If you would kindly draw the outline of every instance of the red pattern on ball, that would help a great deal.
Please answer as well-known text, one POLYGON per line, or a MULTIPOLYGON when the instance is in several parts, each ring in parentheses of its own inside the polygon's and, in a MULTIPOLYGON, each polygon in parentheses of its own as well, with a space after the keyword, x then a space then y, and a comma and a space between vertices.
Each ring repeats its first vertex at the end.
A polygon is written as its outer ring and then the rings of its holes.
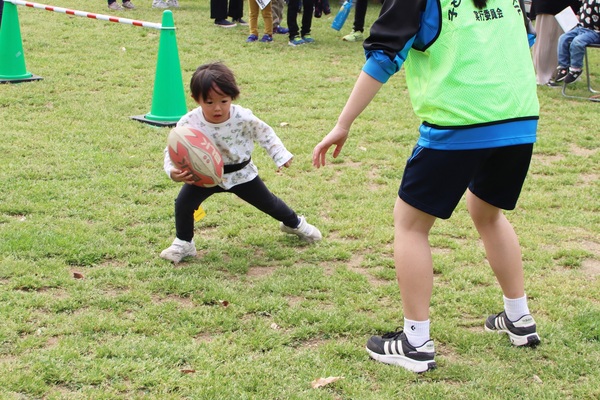
POLYGON ((212 187, 217 185, 222 181, 223 169, 223 161, 220 153, 211 141, 201 132, 195 129, 187 127, 176 127, 169 133, 168 144, 169 155, 174 165, 181 170, 189 171, 193 175, 194 185, 205 187, 212 187))

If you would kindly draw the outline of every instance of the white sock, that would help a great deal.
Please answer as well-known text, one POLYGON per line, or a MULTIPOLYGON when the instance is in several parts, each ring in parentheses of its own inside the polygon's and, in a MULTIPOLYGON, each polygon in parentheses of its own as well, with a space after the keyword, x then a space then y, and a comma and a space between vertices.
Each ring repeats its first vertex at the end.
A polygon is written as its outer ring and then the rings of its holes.
POLYGON ((518 320, 525 315, 530 314, 527 303, 527 299, 526 295, 522 297, 515 299, 510 299, 504 296, 503 295, 504 305, 504 310, 507 317, 510 321, 514 322, 518 320))
POLYGON ((408 341, 412 346, 419 347, 430 339, 430 320, 420 321, 415 321, 404 318, 404 329, 403 329, 408 341))

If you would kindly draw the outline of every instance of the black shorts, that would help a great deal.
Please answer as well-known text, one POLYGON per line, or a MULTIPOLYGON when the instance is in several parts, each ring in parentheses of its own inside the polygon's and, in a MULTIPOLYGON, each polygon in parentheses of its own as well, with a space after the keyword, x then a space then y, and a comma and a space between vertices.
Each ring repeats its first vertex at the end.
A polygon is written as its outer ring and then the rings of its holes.
POLYGON ((509 210, 515 209, 529 166, 534 144, 524 144, 497 148, 466 150, 437 150, 416 146, 406 165, 398 194, 403 201, 424 212, 443 219, 450 217, 467 188, 480 199, 498 208, 509 210))

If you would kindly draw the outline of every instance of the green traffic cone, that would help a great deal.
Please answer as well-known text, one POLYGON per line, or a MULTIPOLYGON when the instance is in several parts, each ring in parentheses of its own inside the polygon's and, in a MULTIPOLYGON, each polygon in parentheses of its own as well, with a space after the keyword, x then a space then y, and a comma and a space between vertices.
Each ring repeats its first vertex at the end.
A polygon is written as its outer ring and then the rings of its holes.
POLYGON ((175 126, 181 117, 187 113, 187 109, 176 39, 173 17, 171 10, 165 10, 163 13, 162 26, 160 37, 152 104, 150 113, 144 115, 130 117, 135 120, 157 126, 175 126))
POLYGON ((18 14, 16 5, 8 2, 4 2, 0 33, 0 83, 15 83, 43 79, 34 75, 26 70, 25 59, 22 44, 18 14))

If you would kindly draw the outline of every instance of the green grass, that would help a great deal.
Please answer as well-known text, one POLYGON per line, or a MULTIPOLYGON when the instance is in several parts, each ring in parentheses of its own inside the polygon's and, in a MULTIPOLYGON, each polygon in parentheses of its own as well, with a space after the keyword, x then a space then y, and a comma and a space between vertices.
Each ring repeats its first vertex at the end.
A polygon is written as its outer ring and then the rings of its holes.
MULTIPOLYGON (((505 337, 484 333, 483 320, 502 306, 501 294, 462 201, 450 221, 437 221, 431 236, 435 266, 435 287, 431 307, 432 335, 436 341, 438 369, 422 376, 371 361, 363 348, 369 336, 401 326, 401 304, 392 261, 393 226, 391 213, 404 164, 417 138, 418 122, 411 109, 402 72, 390 80, 355 125, 341 156, 319 171, 311 168, 311 149, 332 128, 365 59, 360 45, 339 40, 344 33, 330 29, 332 16, 314 20, 315 45, 292 48, 280 34, 271 45, 245 43, 248 28, 220 29, 209 18, 208 1, 181 0, 181 8, 173 11, 185 88, 193 71, 200 64, 221 59, 235 71, 242 91, 239 103, 273 126, 295 158, 293 167, 280 173, 260 147, 252 155, 267 186, 322 230, 325 240, 311 247, 279 232, 277 222, 230 195, 215 196, 203 204, 208 216, 195 227, 199 257, 175 268, 157 256, 174 237, 173 201, 180 189, 162 171, 162 153, 169 128, 155 128, 128 119, 151 110, 159 31, 18 7, 27 69, 45 79, 38 82, 0 86, 0 388, 1 399, 387 399, 597 399, 600 395, 600 329, 599 104, 565 99, 556 88, 539 87, 541 111, 539 137, 529 175, 517 210, 507 213, 521 239, 530 304, 543 342, 537 349, 514 349, 505 337), (341 380, 320 389, 311 389, 313 379, 343 375, 341 380)), ((53 0, 53 5, 107 14, 104 1, 53 0)), ((161 12, 138 0, 136 10, 118 15, 160 23, 161 12)), ((593 80, 600 87, 600 56, 592 55, 593 80)), ((379 6, 370 5, 366 25, 375 19, 379 6)))

